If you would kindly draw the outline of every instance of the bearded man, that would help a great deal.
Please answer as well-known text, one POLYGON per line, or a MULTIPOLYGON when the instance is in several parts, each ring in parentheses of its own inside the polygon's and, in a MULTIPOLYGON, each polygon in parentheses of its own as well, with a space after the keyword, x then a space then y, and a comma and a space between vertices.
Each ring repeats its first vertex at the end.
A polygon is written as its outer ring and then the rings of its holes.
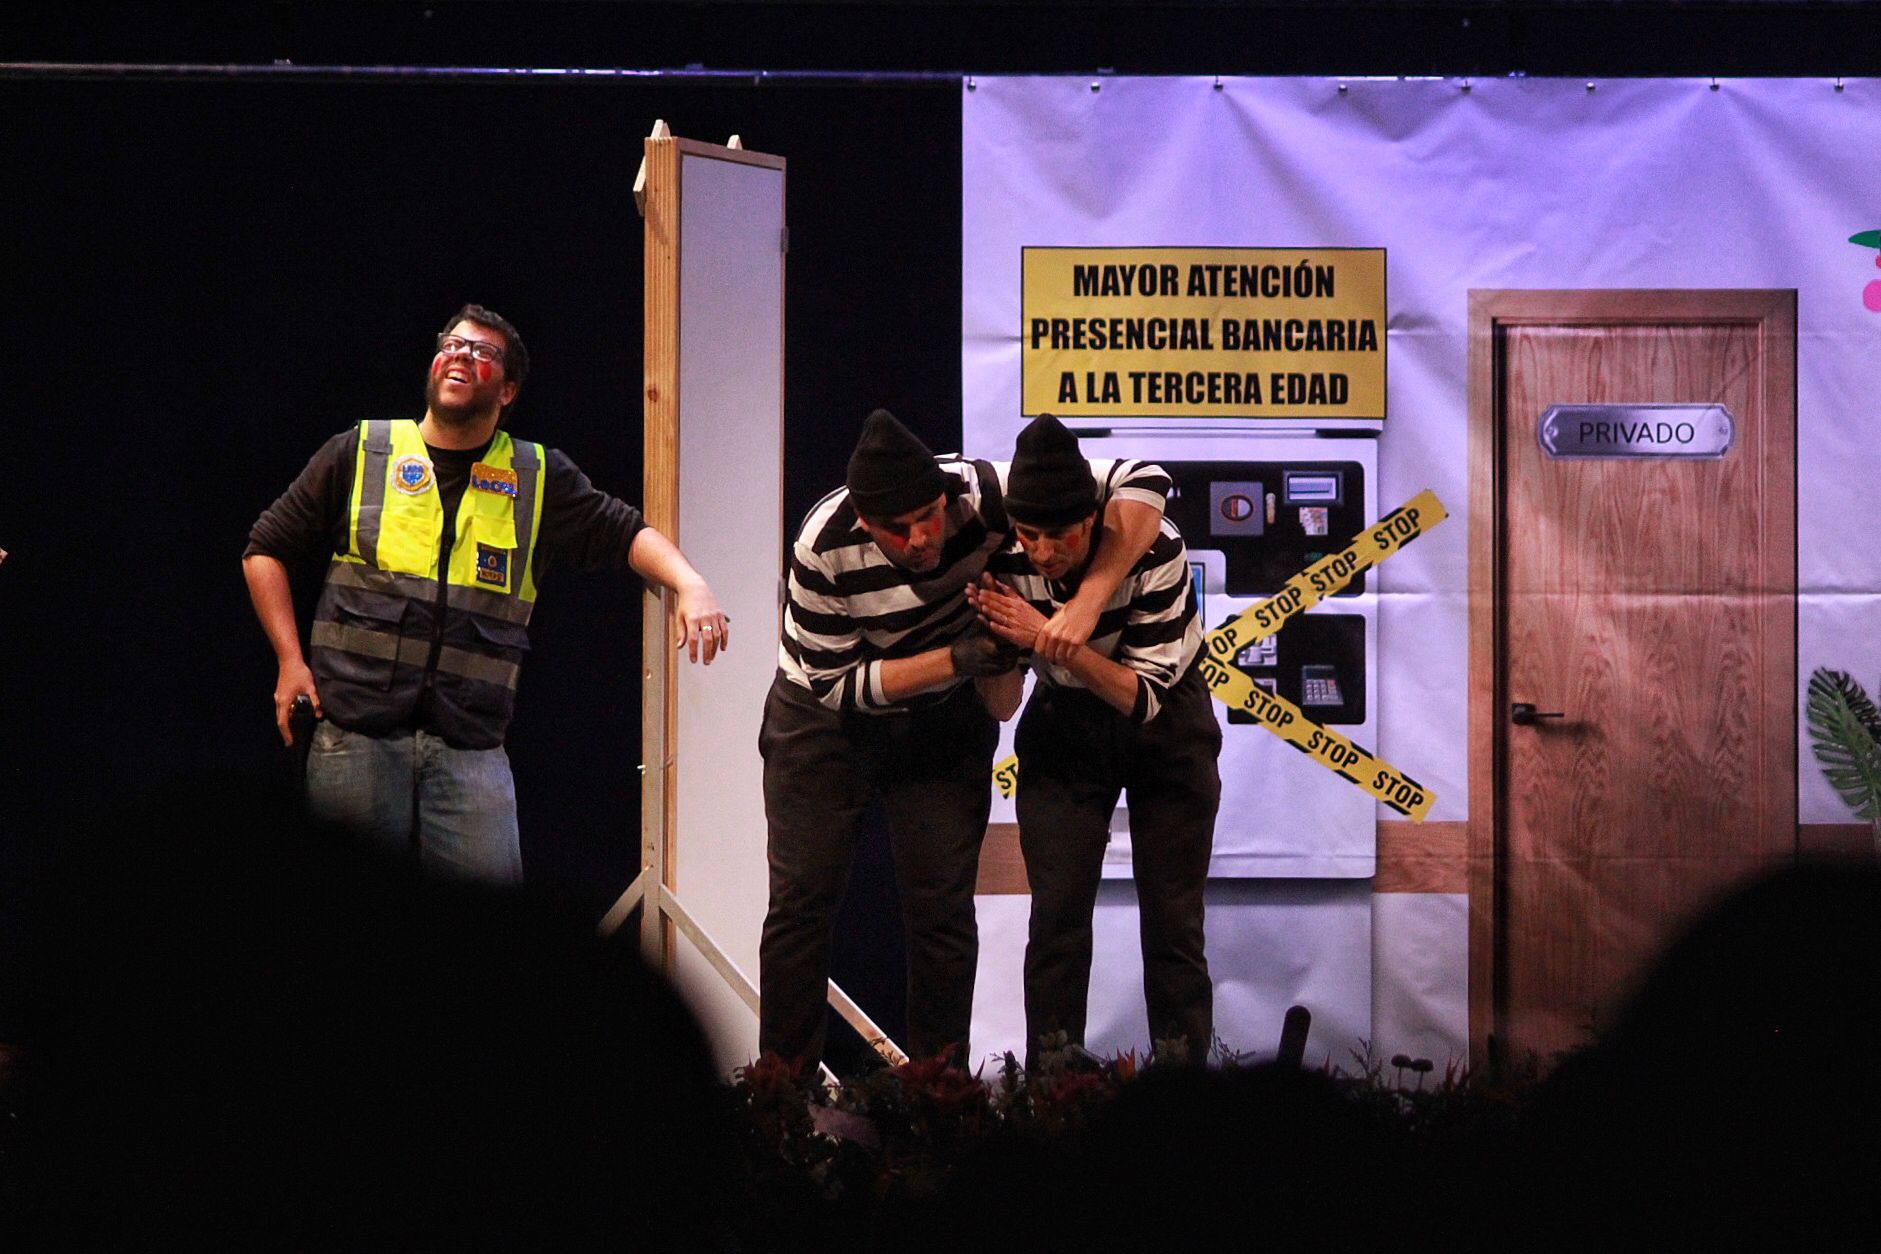
POLYGON ((513 325, 490 309, 467 304, 444 325, 429 367, 421 420, 366 420, 328 439, 289 488, 255 523, 242 562, 251 601, 279 664, 272 704, 283 741, 291 744, 290 711, 304 697, 319 718, 306 763, 311 812, 398 850, 414 850, 427 873, 504 885, 521 883, 522 864, 513 779, 504 744, 539 582, 552 568, 628 569, 676 594, 679 646, 705 665, 728 643, 728 624, 706 582, 668 539, 647 525, 636 508, 597 489, 562 452, 515 439, 501 426, 529 371, 528 353, 513 325), (327 557, 327 574, 304 656, 294 614, 287 562, 327 557))

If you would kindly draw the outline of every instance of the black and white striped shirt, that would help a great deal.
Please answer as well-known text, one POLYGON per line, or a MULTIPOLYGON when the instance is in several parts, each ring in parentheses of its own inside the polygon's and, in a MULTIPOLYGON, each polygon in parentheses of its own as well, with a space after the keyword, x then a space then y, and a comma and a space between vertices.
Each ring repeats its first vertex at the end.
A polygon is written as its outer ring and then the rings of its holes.
MULTIPOLYGON (((964 681, 899 702, 889 702, 881 686, 881 661, 912 656, 951 643, 974 619, 963 590, 986 569, 989 557, 1012 539, 1002 500, 1006 465, 941 456, 935 460, 959 485, 949 491, 941 561, 932 572, 917 573, 893 564, 862 528, 845 487, 826 495, 808 513, 791 552, 779 656, 779 671, 831 709, 877 713, 933 703, 964 681)), ((1099 511, 1113 495, 1162 508, 1170 482, 1162 468, 1135 460, 1095 460, 1091 464, 1099 485, 1099 511)))
MULTIPOLYGON (((1158 537, 1106 603, 1088 644, 1097 653, 1132 669, 1138 676, 1136 704, 1129 717, 1139 725, 1156 717, 1168 689, 1183 675, 1199 653, 1204 633, 1194 594, 1186 544, 1172 522, 1164 518, 1158 537)), ((1048 617, 1069 600, 1077 585, 1048 580, 1034 568, 1016 541, 991 557, 987 569, 1048 617)), ((1086 686, 1067 669, 1033 658, 1030 663, 1039 682, 1080 689, 1086 686)))

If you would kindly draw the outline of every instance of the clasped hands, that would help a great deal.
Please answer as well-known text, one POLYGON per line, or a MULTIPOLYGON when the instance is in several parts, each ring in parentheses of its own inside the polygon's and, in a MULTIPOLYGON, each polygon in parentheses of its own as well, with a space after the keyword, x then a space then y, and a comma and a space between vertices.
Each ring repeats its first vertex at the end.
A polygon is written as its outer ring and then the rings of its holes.
POLYGON ((1083 623, 1084 616, 1068 604, 1049 620, 1033 605, 990 574, 982 573, 978 581, 967 586, 965 592, 984 630, 970 630, 955 643, 954 658, 958 674, 995 675, 1011 668, 1020 652, 1031 652, 1047 661, 1064 662, 1088 640, 1093 623, 1083 623), (967 654, 966 663, 988 669, 967 669, 961 654, 967 654))

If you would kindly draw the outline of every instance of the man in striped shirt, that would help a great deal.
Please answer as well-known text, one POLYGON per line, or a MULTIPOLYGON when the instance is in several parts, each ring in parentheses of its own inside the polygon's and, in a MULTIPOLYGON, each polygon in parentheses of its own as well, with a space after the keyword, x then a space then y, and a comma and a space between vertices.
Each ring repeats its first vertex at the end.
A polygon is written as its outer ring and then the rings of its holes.
MULTIPOLYGON (((1063 1031, 1073 1044, 1083 1042, 1092 956, 1092 918, 1111 817, 1120 793, 1127 795, 1151 1040, 1185 1042, 1190 1061, 1204 1062, 1213 1039, 1212 991, 1204 949, 1204 890, 1221 787, 1216 764, 1222 741, 1206 685, 1195 666, 1203 636, 1185 544, 1173 524, 1163 518, 1156 540, 1106 600, 1089 642, 1060 662, 1033 660, 1037 682, 1015 735, 1019 767, 1016 807, 1032 902, 1024 978, 1029 1057, 1044 1035, 1063 1031)), ((1098 528, 1095 482, 1074 435, 1047 414, 1020 434, 1005 501, 1017 541, 994 557, 970 597, 990 631, 1016 648, 1028 649, 1057 606, 1084 592, 1098 528)))
MULTIPOLYGON (((1013 655, 977 625, 964 593, 1010 536, 998 472, 988 462, 936 457, 889 413, 871 413, 848 467, 847 484, 813 506, 791 551, 778 674, 767 699, 760 739, 769 836, 770 906, 761 939, 761 1048, 808 1067, 821 1058, 832 929, 851 863, 860 817, 874 795, 885 803, 907 937, 909 1051, 933 1057, 950 1048, 964 1066, 978 951, 972 894, 990 805, 991 759, 998 738, 994 714, 1009 718, 1018 702, 1016 685, 991 682, 1013 668, 1013 655)), ((1119 541, 1091 570, 1088 603, 1077 606, 1088 622, 1156 534, 1168 478, 1156 467, 1126 461, 1109 469, 1105 514, 1119 541)))

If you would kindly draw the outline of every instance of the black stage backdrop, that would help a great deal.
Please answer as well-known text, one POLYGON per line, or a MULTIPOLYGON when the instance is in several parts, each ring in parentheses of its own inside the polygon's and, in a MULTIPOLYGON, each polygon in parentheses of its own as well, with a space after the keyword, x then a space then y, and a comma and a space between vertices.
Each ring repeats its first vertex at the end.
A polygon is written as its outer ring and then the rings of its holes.
MULTIPOLYGON (((326 437, 365 416, 418 416, 434 333, 464 300, 486 303, 518 324, 534 362, 510 427, 568 452, 601 487, 641 500, 641 224, 630 192, 645 133, 661 117, 678 133, 788 157, 786 528, 840 478, 859 421, 875 404, 888 406, 940 451, 959 444, 959 86, 952 84, 745 89, 616 83, 0 82, 3 331, 5 468, 0 504, 0 770, 4 840, 0 964, 11 965, 26 934, 19 906, 65 816, 97 799, 207 772, 265 773, 287 769, 270 721, 274 662, 251 614, 237 562, 250 524, 326 437)), ((543 590, 511 739, 528 876, 600 913, 637 871, 640 618, 636 580, 560 572, 543 590)), ((884 843, 872 835, 852 887, 838 974, 892 1032, 902 1027, 898 925, 884 843)), ((303 633, 320 570, 295 571, 303 633)), ((756 737, 759 710, 727 720, 727 739, 756 737)), ((745 624, 735 647, 774 648, 766 629, 745 624)), ((11 997, 0 1003, 0 1042, 13 1030, 11 997)))
MULTIPOLYGON (((518 322, 536 361, 514 428, 569 452, 601 486, 640 499, 640 225, 629 191, 642 137, 658 117, 684 136, 746 144, 790 158, 785 500, 790 524, 840 476, 857 423, 873 405, 888 405, 939 450, 959 442, 959 85, 869 78, 884 71, 1419 74, 1873 74, 1881 70, 1881 7, 1833 0, 1591 3, 1574 0, 1077 0, 851 2, 327 0, 156 5, 119 0, 16 0, 0 18, 0 61, 282 65, 280 78, 141 78, 105 68, 84 79, 0 76, 0 546, 13 554, 0 570, 0 1042, 16 1032, 15 979, 29 900, 49 844, 79 807, 188 776, 285 772, 270 726, 271 656, 252 620, 236 563, 249 525, 323 438, 364 416, 415 415, 436 328, 465 299, 489 304, 518 322), (688 66, 849 71, 848 80, 762 80, 753 73, 709 85, 618 79, 337 80, 287 78, 298 65, 688 66)), ((528 875, 598 912, 632 878, 638 844, 639 612, 629 580, 563 575, 545 587, 512 737, 528 875)), ((864 846, 840 929, 836 975, 892 1033, 904 1024, 897 908, 878 820, 864 846)), ((299 571, 304 622, 318 570, 299 571)), ((757 710, 725 735, 756 735, 757 710)), ((747 624, 737 647, 762 647, 747 624)))

